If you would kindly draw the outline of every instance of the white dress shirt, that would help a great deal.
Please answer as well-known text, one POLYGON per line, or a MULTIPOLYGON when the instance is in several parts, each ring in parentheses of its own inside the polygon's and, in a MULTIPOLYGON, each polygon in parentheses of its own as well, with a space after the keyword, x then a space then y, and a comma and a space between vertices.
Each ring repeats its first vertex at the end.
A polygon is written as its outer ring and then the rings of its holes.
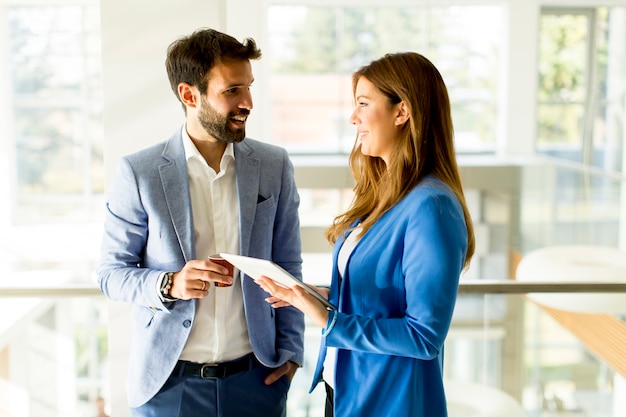
MULTIPOLYGON (((221 160, 219 173, 215 172, 207 163, 191 140, 184 125, 182 131, 183 142, 187 163, 194 230, 196 259, 207 259, 210 255, 222 252, 239 254, 239 208, 236 183, 234 148, 232 144, 227 145, 221 160)), ((245 318, 242 289, 238 270, 235 269, 233 286, 227 287, 217 287, 211 283, 207 296, 201 299, 197 299, 196 312, 190 335, 181 355, 180 359, 201 363, 218 363, 238 358, 252 352, 245 318)))
MULTIPOLYGON (((347 237, 338 254, 337 264, 340 280, 342 280, 344 276, 350 256, 360 240, 360 236, 358 237, 362 229, 360 223, 347 237)), ((337 348, 333 347, 327 347, 327 352, 324 363, 324 372, 323 370, 324 381, 334 388, 335 369, 335 365, 337 357, 337 348)))

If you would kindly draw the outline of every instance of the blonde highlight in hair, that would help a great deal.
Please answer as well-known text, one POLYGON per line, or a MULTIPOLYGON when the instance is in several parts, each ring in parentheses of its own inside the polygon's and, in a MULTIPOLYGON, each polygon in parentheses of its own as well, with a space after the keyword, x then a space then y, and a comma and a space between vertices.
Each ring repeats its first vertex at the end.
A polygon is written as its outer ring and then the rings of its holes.
POLYGON ((426 57, 414 52, 406 52, 386 55, 361 68, 352 75, 353 94, 360 79, 364 77, 378 88, 388 99, 390 106, 403 102, 409 114, 409 120, 401 127, 388 167, 381 158, 364 155, 361 151, 360 145, 356 140, 349 158, 349 165, 355 179, 354 198, 348 210, 336 217, 326 233, 329 242, 334 243, 359 220, 364 234, 386 212, 401 200, 427 176, 432 175, 449 186, 462 205, 468 234, 468 247, 466 255, 465 268, 469 265, 475 246, 473 226, 464 195, 454 148, 454 133, 449 99, 446 86, 438 70, 426 57))

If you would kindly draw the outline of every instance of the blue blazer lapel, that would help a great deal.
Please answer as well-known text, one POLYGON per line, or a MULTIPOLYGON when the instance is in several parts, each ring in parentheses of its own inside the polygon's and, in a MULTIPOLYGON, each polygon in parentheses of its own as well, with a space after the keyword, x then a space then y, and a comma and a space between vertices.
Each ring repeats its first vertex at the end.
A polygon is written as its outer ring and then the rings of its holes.
POLYGON ((159 170, 167 207, 183 253, 186 262, 195 258, 195 247, 194 243, 192 217, 188 176, 185 157, 180 130, 166 142, 162 155, 166 162, 159 166, 159 170))
POLYGON ((260 161, 251 156, 253 151, 244 141, 234 145, 236 173, 236 179, 239 202, 240 218, 240 253, 243 255, 248 255, 253 224, 255 216, 259 191, 259 183, 260 161))

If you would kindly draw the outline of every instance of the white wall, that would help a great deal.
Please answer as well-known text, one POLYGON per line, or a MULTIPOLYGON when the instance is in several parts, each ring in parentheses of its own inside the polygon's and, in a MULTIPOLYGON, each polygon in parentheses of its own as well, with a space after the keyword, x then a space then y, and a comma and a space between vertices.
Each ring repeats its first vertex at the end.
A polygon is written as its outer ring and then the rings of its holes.
POLYGON ((165 68, 166 49, 172 41, 200 27, 207 26, 222 30, 224 25, 221 16, 225 0, 179 0, 175 2, 156 2, 148 0, 103 0, 102 7, 103 68, 105 155, 107 178, 110 179, 117 159, 120 155, 142 148, 168 138, 183 121, 183 111, 170 88, 165 68))
POLYGON ((509 156, 526 157, 534 154, 534 140, 536 132, 536 95, 538 78, 537 73, 539 20, 540 8, 538 0, 513 0, 508 2, 508 25, 507 62, 504 68, 505 74, 504 81, 508 87, 500 89, 503 95, 502 104, 505 109, 506 122, 499 124, 505 128, 505 132, 499 132, 497 151, 500 156, 509 156))
MULTIPOLYGON (((14 199, 12 194, 15 188, 11 183, 15 169, 15 145, 13 140, 2 140, 0 144, 0 191, 4 197, 0 203, 0 230, 11 230, 13 203, 14 199)), ((11 132, 13 120, 12 109, 10 101, 5 98, 10 96, 12 87, 10 65, 0 65, 0 96, 4 98, 0 103, 0 126, 3 126, 3 132, 11 132)), ((0 33, 4 34, 9 32, 6 6, 0 3, 0 33)), ((7 36, 1 34, 0 39, 0 51, 9 51, 8 40, 7 36)), ((0 256, 0 261, 5 265, 11 265, 10 257, 4 254, 0 256)), ((0 62, 8 62, 8 52, 0 58, 0 62)))

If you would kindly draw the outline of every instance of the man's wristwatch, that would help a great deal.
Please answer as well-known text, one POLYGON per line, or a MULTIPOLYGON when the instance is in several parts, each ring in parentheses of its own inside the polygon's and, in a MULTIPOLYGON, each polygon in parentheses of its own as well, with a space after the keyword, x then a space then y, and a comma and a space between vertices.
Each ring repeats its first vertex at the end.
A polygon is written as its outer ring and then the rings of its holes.
POLYGON ((172 285, 173 278, 174 272, 166 272, 161 276, 160 290, 160 294, 164 301, 172 302, 176 300, 176 298, 171 297, 170 292, 172 285))

